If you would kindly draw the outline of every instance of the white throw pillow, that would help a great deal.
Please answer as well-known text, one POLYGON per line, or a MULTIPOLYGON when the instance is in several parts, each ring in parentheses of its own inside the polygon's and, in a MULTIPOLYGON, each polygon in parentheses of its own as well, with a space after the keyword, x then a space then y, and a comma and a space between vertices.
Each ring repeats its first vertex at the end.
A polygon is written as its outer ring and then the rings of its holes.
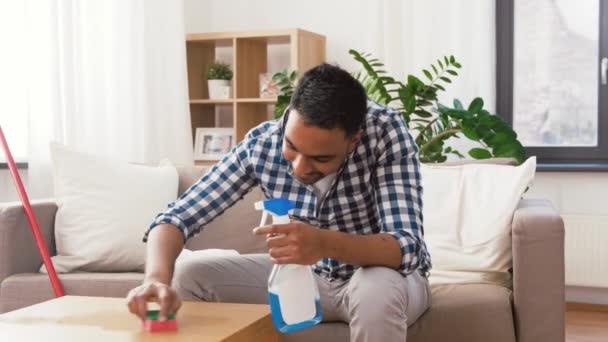
POLYGON ((433 265, 429 279, 432 284, 449 283, 491 283, 511 287, 509 269, 512 265, 511 238, 511 230, 512 216, 524 192, 532 181, 535 173, 536 160, 533 156, 520 166, 513 166, 482 164, 471 164, 456 166, 445 166, 433 164, 422 164, 421 169, 423 188, 423 209, 425 238, 433 265))
MULTIPOLYGON (((145 262, 145 245, 142 241, 143 234, 156 215, 177 197, 178 185, 178 172, 172 165, 156 167, 131 164, 93 156, 74 151, 58 144, 51 144, 51 153, 54 174, 55 196, 58 208, 55 220, 55 235, 57 255, 52 258, 56 271, 62 273, 74 271, 114 272, 143 270, 145 262)), ((43 265, 41 272, 46 271, 43 265)))

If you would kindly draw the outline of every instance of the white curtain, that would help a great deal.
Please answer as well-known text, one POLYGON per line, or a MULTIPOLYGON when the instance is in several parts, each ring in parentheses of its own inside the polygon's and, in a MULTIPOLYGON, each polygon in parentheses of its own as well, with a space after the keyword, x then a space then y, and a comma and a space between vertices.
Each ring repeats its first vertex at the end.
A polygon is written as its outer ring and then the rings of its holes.
POLYGON ((423 79, 422 68, 430 69, 430 64, 445 55, 454 55, 464 66, 439 100, 451 103, 454 97, 461 99, 464 103, 468 103, 475 97, 482 97, 490 111, 495 111, 495 0, 411 0, 407 1, 395 0, 368 1, 368 12, 372 18, 371 34, 373 38, 372 49, 392 73, 402 79, 408 74, 413 74, 423 79))
POLYGON ((17 49, 21 52, 20 81, 26 88, 28 125, 28 190, 32 198, 53 196, 48 143, 53 140, 62 142, 81 151, 135 163, 155 163, 166 158, 179 165, 192 164, 192 141, 187 94, 187 81, 185 58, 183 4, 181 0, 110 0, 98 1, 76 0, 13 0, 12 9, 24 18, 23 25, 12 30, 10 34, 20 36, 21 46, 5 47, 17 49))

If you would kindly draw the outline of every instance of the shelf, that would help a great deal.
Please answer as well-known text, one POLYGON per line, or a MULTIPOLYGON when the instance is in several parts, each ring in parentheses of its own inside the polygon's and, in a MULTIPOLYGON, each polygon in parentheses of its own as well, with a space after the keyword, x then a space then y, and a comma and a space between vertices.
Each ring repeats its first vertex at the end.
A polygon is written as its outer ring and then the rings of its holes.
POLYGON ((203 160, 205 161, 199 160, 195 160, 194 162, 195 166, 199 166, 208 167, 215 165, 218 161, 219 163, 219 159, 217 160, 203 160))
POLYGON ((226 104, 231 104, 235 102, 240 103, 253 103, 272 104, 276 103, 277 99, 275 98, 240 98, 238 99, 224 99, 220 100, 214 99, 191 99, 189 104, 221 104, 219 105, 226 104))
POLYGON ((234 99, 191 99, 189 104, 232 104, 234 101, 234 99))
POLYGON ((186 35, 187 42, 228 40, 236 38, 261 38, 265 39, 282 38, 288 38, 292 36, 304 35, 325 38, 324 36, 308 31, 300 29, 279 29, 277 30, 255 31, 229 32, 192 33, 186 35))
POLYGON ((241 98, 236 100, 237 103, 263 103, 272 104, 276 103, 277 99, 275 98, 241 98))
MULTIPOLYGON (((202 33, 193 33, 186 36, 186 49, 188 80, 188 88, 192 135, 195 137, 196 127, 232 127, 234 131, 234 142, 240 142, 247 132, 261 123, 273 118, 273 108, 276 104, 277 98, 260 98, 260 75, 272 73, 285 69, 298 70, 302 74, 313 66, 325 61, 326 47, 325 36, 299 29, 202 33), (207 67, 216 60, 231 65, 233 71, 232 88, 232 99, 209 99, 208 84, 206 78, 207 67)), ((196 161, 197 165, 210 165, 216 161, 196 161)))

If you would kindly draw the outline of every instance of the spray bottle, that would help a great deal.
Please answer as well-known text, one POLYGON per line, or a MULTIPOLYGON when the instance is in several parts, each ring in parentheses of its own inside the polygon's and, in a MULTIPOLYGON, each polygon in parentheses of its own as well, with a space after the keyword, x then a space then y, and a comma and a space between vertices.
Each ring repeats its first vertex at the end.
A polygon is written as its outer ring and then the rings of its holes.
MULTIPOLYGON (((283 333, 289 333, 310 327, 320 322, 322 318, 319 291, 310 266, 294 264, 275 264, 269 278, 269 301, 273 323, 276 329, 283 333)), ((273 224, 285 224, 290 222, 288 211, 295 208, 295 204, 287 199, 271 199, 255 203, 255 210, 263 210, 260 226, 265 225, 269 213, 273 216, 273 224)))

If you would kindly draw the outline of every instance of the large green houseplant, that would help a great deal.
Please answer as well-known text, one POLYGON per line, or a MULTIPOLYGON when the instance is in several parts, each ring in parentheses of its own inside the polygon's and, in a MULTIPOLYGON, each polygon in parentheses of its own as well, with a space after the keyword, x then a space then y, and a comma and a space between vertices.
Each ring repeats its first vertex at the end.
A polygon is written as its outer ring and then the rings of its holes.
MULTIPOLYGON (((519 164, 525 160, 524 146, 517 140, 517 135, 501 117, 493 115, 483 108, 484 104, 482 98, 474 98, 466 108, 457 98, 453 102, 453 107, 439 103, 437 93, 445 90, 444 86, 452 82, 452 78, 457 75, 461 66, 453 55, 439 60, 428 69, 423 69, 423 73, 428 81, 424 81, 412 75, 408 75, 406 84, 391 77, 382 69, 384 65, 378 59, 351 49, 349 53, 362 65, 364 70, 354 75, 363 85, 369 98, 381 104, 390 106, 401 112, 413 133, 416 142, 420 149, 420 161, 427 163, 437 163, 446 161, 449 153, 464 159, 463 153, 445 143, 450 138, 459 138, 461 134, 468 139, 476 142, 479 146, 469 150, 467 154, 476 159, 484 159, 494 157, 507 157, 516 159, 519 164)), ((274 75, 281 88, 281 94, 278 99, 275 115, 280 116, 290 100, 295 84, 296 73, 285 71, 274 75)))

